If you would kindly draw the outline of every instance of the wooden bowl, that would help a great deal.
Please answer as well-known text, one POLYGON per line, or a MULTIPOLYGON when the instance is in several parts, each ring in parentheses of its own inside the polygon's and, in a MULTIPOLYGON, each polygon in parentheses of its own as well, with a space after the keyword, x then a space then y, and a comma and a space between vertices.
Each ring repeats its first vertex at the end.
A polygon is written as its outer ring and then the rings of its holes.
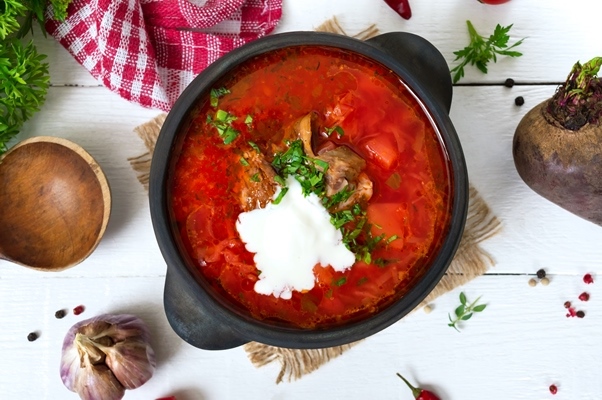
POLYGON ((108 182, 100 167, 92 157, 79 146, 65 139, 50 137, 35 137, 21 142, 8 151, 0 161, 0 258, 41 271, 60 271, 78 264, 90 255, 96 247, 104 234, 110 216, 111 198, 108 182))

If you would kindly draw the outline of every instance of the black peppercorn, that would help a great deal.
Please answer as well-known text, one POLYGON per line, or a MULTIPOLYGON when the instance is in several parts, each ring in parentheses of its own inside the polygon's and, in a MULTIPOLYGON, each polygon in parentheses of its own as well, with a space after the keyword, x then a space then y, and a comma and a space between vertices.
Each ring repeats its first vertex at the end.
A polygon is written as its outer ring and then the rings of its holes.
POLYGON ((38 335, 36 332, 32 332, 27 335, 27 337, 28 341, 32 342, 38 339, 39 336, 38 335))
POLYGON ((512 88, 514 86, 515 82, 512 78, 509 78, 505 80, 504 85, 505 86, 509 88, 512 88))
POLYGON ((519 96, 515 98, 515 105, 520 106, 522 106, 524 103, 524 98, 521 96, 519 96))
POLYGON ((62 309, 55 312, 55 317, 58 319, 62 319, 66 314, 66 310, 62 309))
POLYGON ((546 277, 546 273, 544 269, 539 269, 537 272, 537 277, 540 279, 544 279, 542 278, 546 277))
POLYGON ((577 317, 580 318, 584 318, 585 314, 583 311, 577 311, 576 314, 577 317))

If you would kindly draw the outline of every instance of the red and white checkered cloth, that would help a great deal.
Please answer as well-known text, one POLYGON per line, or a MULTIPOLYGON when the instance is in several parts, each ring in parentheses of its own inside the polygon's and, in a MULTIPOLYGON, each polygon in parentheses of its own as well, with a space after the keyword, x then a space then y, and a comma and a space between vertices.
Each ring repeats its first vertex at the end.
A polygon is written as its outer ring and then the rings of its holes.
MULTIPOLYGON (((68 18, 61 23, 47 17, 46 28, 92 75, 106 86, 124 98, 147 107, 168 111, 184 89, 198 73, 227 52, 272 31, 281 17, 282 0, 74 0, 68 9, 68 18)), ((52 9, 47 16, 52 18, 52 9)))

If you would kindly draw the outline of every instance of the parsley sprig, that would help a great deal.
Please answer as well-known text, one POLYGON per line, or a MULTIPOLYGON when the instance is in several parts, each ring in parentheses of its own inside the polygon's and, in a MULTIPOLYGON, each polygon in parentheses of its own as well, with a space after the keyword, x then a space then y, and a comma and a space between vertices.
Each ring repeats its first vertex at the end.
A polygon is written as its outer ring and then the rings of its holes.
POLYGON ((22 38, 32 30, 33 19, 37 19, 44 33, 44 14, 47 7, 51 6, 55 20, 63 20, 66 16, 66 9, 71 0, 37 0, 33 1, 17 0, 5 0, 0 2, 0 154, 6 151, 8 142, 19 133, 25 121, 29 119, 35 112, 39 111, 45 101, 49 83, 48 65, 45 61, 46 56, 39 53, 32 41, 26 42, 22 38))
POLYGON ((458 323, 462 321, 467 321, 472 317, 474 313, 482 312, 486 308, 486 304, 477 305, 477 303, 481 297, 480 295, 476 300, 469 304, 465 295, 462 291, 459 296, 460 302, 461 304, 454 311, 455 316, 454 320, 449 313, 448 315, 450 322, 447 326, 452 327, 457 330, 455 331, 461 332, 458 328, 458 323))
POLYGON ((469 64, 475 66, 484 73, 488 72, 487 66, 490 61, 497 62, 497 55, 502 55, 512 57, 517 57, 522 56, 522 53, 512 50, 521 44, 525 38, 521 39, 508 47, 509 38, 510 40, 509 32, 513 24, 503 27, 499 23, 496 27, 492 35, 486 38, 478 34, 471 22, 466 20, 470 39, 470 44, 463 49, 453 53, 457 56, 454 61, 462 59, 461 63, 449 71, 453 74, 453 83, 457 83, 464 75, 464 67, 469 64))

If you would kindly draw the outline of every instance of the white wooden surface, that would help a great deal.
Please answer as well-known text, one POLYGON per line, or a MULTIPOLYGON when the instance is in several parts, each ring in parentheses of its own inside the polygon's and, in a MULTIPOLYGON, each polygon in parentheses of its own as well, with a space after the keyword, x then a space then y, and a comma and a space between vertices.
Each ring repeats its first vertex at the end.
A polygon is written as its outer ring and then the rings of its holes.
POLYGON ((525 55, 518 59, 500 59, 486 75, 469 70, 462 84, 477 83, 486 85, 455 87, 451 116, 464 147, 470 178, 504 225, 500 234, 484 243, 498 263, 488 274, 438 299, 428 315, 419 310, 297 382, 275 384, 278 365, 254 369, 241 348, 217 352, 197 350, 178 338, 169 327, 161 305, 165 268, 152 231, 146 195, 126 160, 145 150, 132 129, 159 113, 127 102, 102 87, 56 43, 37 34, 35 41, 49 57, 53 85, 43 110, 28 123, 19 139, 43 134, 69 138, 86 148, 103 167, 111 184, 114 206, 107 233, 95 252, 79 266, 57 274, 36 272, 0 260, 0 399, 73 399, 78 397, 63 387, 58 371, 62 339, 70 326, 79 320, 102 313, 134 313, 148 321, 159 363, 154 377, 145 386, 127 393, 125 399, 151 399, 174 394, 179 400, 248 399, 412 399, 411 395, 394 373, 399 372, 449 400, 600 399, 602 347, 602 228, 575 217, 532 192, 519 178, 512 163, 511 144, 516 125, 529 108, 552 95, 575 61, 602 55, 599 28, 602 3, 597 0, 513 0, 501 6, 480 5, 476 0, 411 0, 413 18, 403 21, 380 0, 284 0, 283 17, 277 31, 311 30, 334 14, 351 35, 375 22, 383 32, 401 30, 420 34, 437 46, 453 66, 453 52, 467 44, 465 21, 469 19, 482 34, 489 34, 497 23, 504 25, 514 23, 513 38, 529 37, 520 48, 525 55), (447 314, 455 308, 460 290, 472 299, 480 295, 489 308, 465 324, 460 334, 447 326, 447 314), (551 279, 550 285, 532 288, 526 283, 540 267, 546 269, 551 279), (570 299, 586 312, 586 318, 566 318, 563 303, 570 299), (83 315, 55 319, 54 311, 79 305, 87 306, 83 315), (588 271, 601 281, 585 286, 581 276, 588 271), (589 303, 579 303, 576 297, 585 289, 592 294, 589 303), (509 76, 520 84, 511 89, 500 85, 509 76), (41 338, 31 343, 25 338, 30 331, 39 331, 41 338), (552 382, 559 386, 558 394, 552 397, 547 388, 552 382), (514 97, 524 96, 525 106, 514 106, 514 97))

